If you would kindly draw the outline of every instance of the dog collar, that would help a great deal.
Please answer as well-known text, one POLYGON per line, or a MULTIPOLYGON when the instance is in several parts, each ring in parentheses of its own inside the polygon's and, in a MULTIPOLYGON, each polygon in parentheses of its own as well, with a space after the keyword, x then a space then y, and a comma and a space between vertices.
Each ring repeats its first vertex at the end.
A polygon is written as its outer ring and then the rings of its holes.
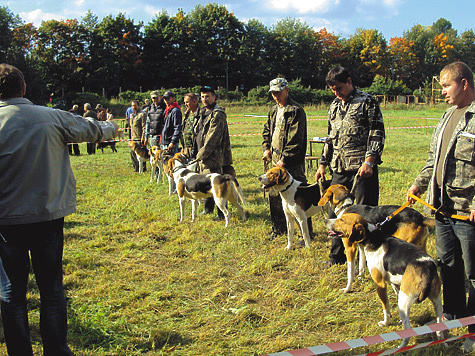
POLYGON ((282 193, 288 190, 292 184, 294 179, 293 180, 293 176, 288 186, 284 189, 279 192, 282 193))
POLYGON ((338 217, 341 211, 342 212, 347 208, 353 205, 353 202, 351 198, 346 198, 344 202, 340 207, 335 208, 335 213, 338 217))

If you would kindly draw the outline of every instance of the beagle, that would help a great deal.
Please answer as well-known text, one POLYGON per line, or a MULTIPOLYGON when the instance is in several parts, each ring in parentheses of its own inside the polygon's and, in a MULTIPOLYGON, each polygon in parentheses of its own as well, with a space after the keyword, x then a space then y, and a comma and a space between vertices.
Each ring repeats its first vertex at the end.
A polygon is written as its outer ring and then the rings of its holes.
POLYGON ((198 174, 193 167, 187 166, 184 162, 184 157, 181 153, 177 153, 174 158, 168 159, 166 172, 171 173, 175 183, 180 205, 180 221, 183 221, 185 202, 186 198, 191 199, 192 205, 192 217, 191 221, 193 222, 196 216, 196 204, 199 199, 213 197, 216 204, 223 213, 225 218, 225 228, 229 223, 229 214, 226 207, 227 201, 230 201, 238 210, 243 220, 246 220, 245 211, 238 201, 239 199, 244 206, 245 202, 243 195, 242 190, 236 179, 227 174, 223 175, 217 173, 205 174, 198 174))
MULTIPOLYGON (((358 244, 363 247, 367 260, 369 269, 382 305, 385 320, 378 322, 379 326, 388 326, 391 315, 388 300, 386 282, 390 283, 397 295, 398 301, 398 310, 404 329, 410 329, 409 315, 411 306, 414 302, 419 303, 428 298, 433 304, 438 324, 442 321, 441 282, 437 272, 436 262, 421 248, 400 239, 391 236, 367 221, 360 215, 353 213, 345 213, 340 218, 328 220, 327 227, 335 237, 347 237, 350 242, 358 244)), ((400 347, 408 346, 409 337, 403 339, 400 347)), ((437 335, 440 339, 444 337, 444 333, 437 331, 437 335)))
POLYGON ((306 248, 310 248, 310 237, 307 223, 307 219, 322 210, 317 204, 321 196, 319 184, 308 185, 296 180, 290 175, 286 169, 279 167, 273 167, 264 174, 257 178, 263 185, 264 190, 272 188, 279 192, 282 199, 284 213, 286 218, 288 240, 287 249, 291 249, 294 241, 294 222, 297 221, 300 227, 306 248))
POLYGON ((162 159, 165 155, 165 151, 160 149, 158 146, 154 145, 149 149, 151 172, 150 184, 151 183, 155 180, 158 184, 162 179, 163 175, 163 161, 162 159), (156 173, 157 171, 158 169, 158 173, 156 173))
POLYGON ((135 153, 139 164, 139 173, 143 173, 144 171, 144 163, 150 158, 148 150, 144 147, 142 146, 140 142, 130 141, 129 140, 128 145, 135 153))
MULTIPOLYGON (((388 205, 372 206, 357 204, 353 206, 354 198, 345 186, 336 184, 331 186, 326 190, 318 203, 319 206, 323 206, 328 203, 338 218, 344 213, 356 213, 362 216, 371 223, 376 224, 382 222, 400 207, 396 205, 388 205)), ((425 249, 426 249, 426 244, 428 228, 434 226, 434 220, 425 217, 417 211, 411 208, 406 208, 382 226, 384 232, 425 249)), ((355 260, 358 247, 347 239, 343 239, 347 261, 347 271, 348 279, 347 286, 341 290, 346 293, 351 291, 355 278, 355 260)), ((359 275, 363 277, 366 264, 364 251, 359 247, 359 275)))

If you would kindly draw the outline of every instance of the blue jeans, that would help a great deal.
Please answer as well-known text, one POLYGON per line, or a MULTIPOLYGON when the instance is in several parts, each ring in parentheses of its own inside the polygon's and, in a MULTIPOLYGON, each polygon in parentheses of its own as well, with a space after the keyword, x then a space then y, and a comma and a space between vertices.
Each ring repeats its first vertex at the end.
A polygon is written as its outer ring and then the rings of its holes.
MULTIPOLYGON (((443 287, 443 296, 444 312, 449 314, 456 318, 475 315, 475 224, 460 220, 448 218, 437 214, 436 219, 436 248, 438 261, 443 287), (465 274, 469 280, 468 288, 469 295, 467 302, 465 283, 465 274)), ((475 325, 470 325, 468 331, 475 332, 475 325)))
POLYGON ((24 356, 33 355, 30 337, 26 294, 30 267, 30 260, 40 293, 40 329, 43 345, 44 355, 73 355, 67 344, 67 307, 62 284, 62 259, 64 239, 63 235, 64 217, 56 220, 38 223, 19 225, 0 225, 0 276, 1 312, 7 349, 10 356, 24 356))

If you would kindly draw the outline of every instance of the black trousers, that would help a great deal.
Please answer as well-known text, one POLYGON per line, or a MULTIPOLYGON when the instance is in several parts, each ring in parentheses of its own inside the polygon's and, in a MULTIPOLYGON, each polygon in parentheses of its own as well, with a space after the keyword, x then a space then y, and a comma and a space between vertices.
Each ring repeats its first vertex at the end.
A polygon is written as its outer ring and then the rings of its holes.
MULTIPOLYGON (((373 168, 373 173, 371 177, 364 178, 356 177, 356 171, 333 173, 331 184, 340 184, 345 186, 351 191, 353 188, 353 193, 355 197, 355 204, 362 204, 366 205, 377 206, 379 201, 379 179, 378 168, 375 164, 373 168), (356 183, 354 182, 356 178, 356 183)), ((339 238, 332 238, 332 243, 329 256, 331 262, 338 263, 342 263, 346 262, 346 258, 343 241, 339 238)), ((334 218, 337 216, 331 211, 328 218, 334 218)))

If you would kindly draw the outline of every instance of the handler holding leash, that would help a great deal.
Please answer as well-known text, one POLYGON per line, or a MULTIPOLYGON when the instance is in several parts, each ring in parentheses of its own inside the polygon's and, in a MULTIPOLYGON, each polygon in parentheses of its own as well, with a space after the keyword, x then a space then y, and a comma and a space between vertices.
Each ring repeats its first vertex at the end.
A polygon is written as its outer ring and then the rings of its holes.
MULTIPOLYGON (((384 124, 378 101, 370 95, 354 87, 349 71, 343 67, 337 66, 330 70, 326 78, 327 85, 331 88, 336 97, 330 106, 328 113, 328 131, 327 140, 323 148, 320 164, 315 176, 315 180, 325 179, 325 166, 330 166, 332 173, 332 179, 331 184, 342 184, 352 191, 355 197, 355 203, 376 206, 379 200, 379 188, 378 165, 382 163, 381 159, 385 138, 384 124)), ((332 238, 332 245, 327 266, 346 263, 343 241, 338 238, 332 238)))
MULTIPOLYGON (((426 164, 408 191, 417 197, 428 190, 428 203, 438 209, 442 214, 436 213, 436 248, 443 288, 443 301, 444 315, 448 320, 475 315, 475 152, 475 94, 473 73, 465 63, 455 62, 444 67, 440 74, 440 83, 447 102, 453 106, 446 111, 438 123, 432 136, 426 164), (469 296, 467 302, 464 272, 469 280, 469 296), (450 217, 455 213, 467 218, 467 220, 450 217)), ((465 352, 475 352, 475 338, 471 337, 465 340, 463 347, 465 352)), ((469 332, 475 332, 475 325, 469 325, 469 332)), ((408 195, 408 200, 415 202, 408 195)))
MULTIPOLYGON (((268 114, 268 118, 264 126, 262 137, 263 158, 264 162, 272 162, 272 166, 277 166, 285 168, 296 180, 306 183, 307 181, 305 174, 305 159, 307 139, 307 131, 306 114, 302 107, 289 97, 289 89, 287 80, 283 78, 276 78, 270 82, 270 87, 269 91, 276 103, 271 109, 268 114)), ((269 190, 269 198, 270 216, 272 224, 272 230, 270 236, 272 239, 287 232, 286 220, 282 205, 282 200, 279 193, 273 190, 269 190)), ((310 236, 312 236, 312 229, 311 218, 308 218, 308 224, 310 236)))

